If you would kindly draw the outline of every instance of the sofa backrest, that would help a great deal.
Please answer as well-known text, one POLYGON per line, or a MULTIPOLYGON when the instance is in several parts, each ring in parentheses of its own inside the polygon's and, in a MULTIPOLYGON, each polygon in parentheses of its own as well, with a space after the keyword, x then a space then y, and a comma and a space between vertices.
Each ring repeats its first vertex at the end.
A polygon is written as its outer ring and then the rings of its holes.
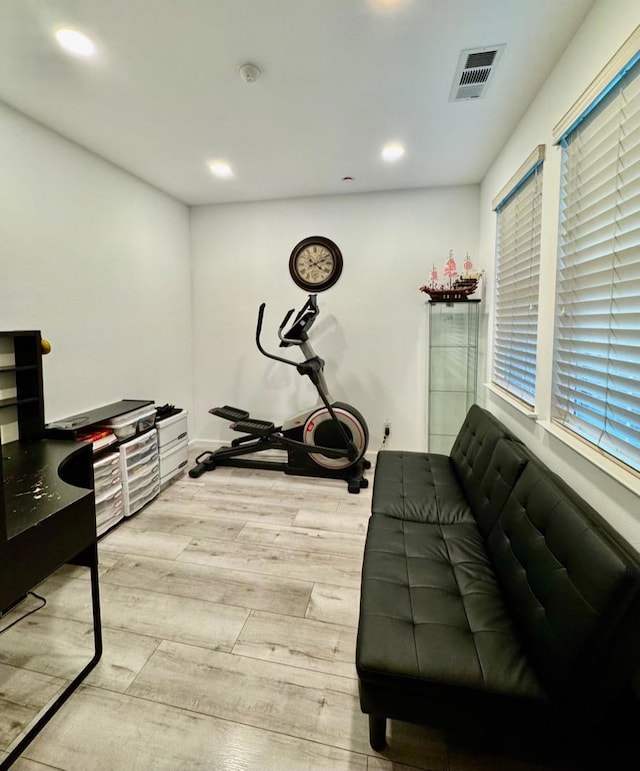
POLYGON ((476 523, 486 539, 498 518, 516 483, 528 461, 526 449, 522 443, 506 438, 500 438, 496 443, 488 464, 481 477, 474 479, 475 485, 465 493, 471 505, 476 523))
POLYGON ((481 482, 489 468, 494 451, 499 440, 504 439, 520 444, 522 443, 498 420, 488 411, 474 404, 469 410, 454 443, 450 456, 456 475, 464 492, 474 511, 481 507, 484 495, 481 491, 481 482))
POLYGON ((522 637, 522 641, 542 683, 568 717, 578 720, 596 720, 622 691, 639 665, 640 652, 640 570, 637 553, 616 535, 588 505, 558 477, 531 455, 487 538, 487 546, 508 606, 522 637))

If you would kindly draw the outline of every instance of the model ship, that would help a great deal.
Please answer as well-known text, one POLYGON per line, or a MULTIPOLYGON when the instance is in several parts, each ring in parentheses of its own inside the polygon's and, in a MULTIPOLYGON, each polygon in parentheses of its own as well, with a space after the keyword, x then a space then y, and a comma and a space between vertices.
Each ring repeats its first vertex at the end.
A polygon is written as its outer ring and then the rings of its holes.
POLYGON ((454 302, 467 301, 472 294, 477 290, 481 274, 473 270, 473 265, 467 254, 463 267, 465 272, 459 275, 452 250, 450 253, 443 270, 445 281, 439 282, 438 272, 434 264, 429 277, 429 283, 420 287, 420 291, 428 294, 432 302, 454 302))

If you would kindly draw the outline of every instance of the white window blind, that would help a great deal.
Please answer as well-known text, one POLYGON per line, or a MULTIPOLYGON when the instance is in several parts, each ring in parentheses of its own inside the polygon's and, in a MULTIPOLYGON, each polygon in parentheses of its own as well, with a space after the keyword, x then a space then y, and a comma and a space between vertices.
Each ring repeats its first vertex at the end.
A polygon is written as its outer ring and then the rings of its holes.
POLYGON ((556 309, 552 418, 627 466, 640 472, 640 64, 635 64, 578 124, 562 138, 563 158, 560 233, 556 309))
POLYGON ((496 206, 497 218, 495 305, 492 382, 533 409, 535 402, 536 360, 537 338, 541 221, 542 166, 544 146, 540 146, 530 158, 527 170, 506 195, 496 206))

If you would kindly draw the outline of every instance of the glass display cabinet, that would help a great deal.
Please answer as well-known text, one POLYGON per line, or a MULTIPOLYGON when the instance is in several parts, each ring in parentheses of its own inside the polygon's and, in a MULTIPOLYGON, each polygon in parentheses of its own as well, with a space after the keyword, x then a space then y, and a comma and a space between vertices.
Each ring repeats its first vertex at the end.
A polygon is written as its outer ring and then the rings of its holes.
POLYGON ((428 371, 427 416, 427 450, 431 452, 449 454, 456 436, 470 406, 476 401, 479 321, 480 300, 468 300, 463 302, 428 302, 428 337, 429 345, 427 365, 428 371))

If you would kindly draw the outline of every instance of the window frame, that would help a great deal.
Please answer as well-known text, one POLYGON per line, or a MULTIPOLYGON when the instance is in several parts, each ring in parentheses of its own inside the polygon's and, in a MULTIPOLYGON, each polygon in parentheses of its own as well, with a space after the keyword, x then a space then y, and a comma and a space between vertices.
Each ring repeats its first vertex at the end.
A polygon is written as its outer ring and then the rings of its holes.
MULTIPOLYGON (((606 278, 593 288, 594 295, 610 285, 612 298, 609 311, 602 326, 588 326, 587 319, 572 321, 565 318, 578 307, 578 300, 568 303, 571 281, 568 276, 579 271, 580 265, 588 269, 590 257, 578 255, 580 238, 576 235, 587 231, 587 224, 579 224, 565 229, 566 200, 570 197, 582 196, 583 201, 589 194, 588 182, 578 181, 567 190, 569 165, 574 163, 579 151, 570 147, 591 129, 602 128, 611 112, 621 126, 622 111, 612 107, 616 98, 624 100, 624 89, 634 84, 640 85, 640 27, 638 27, 609 63, 554 129, 554 142, 562 147, 562 166, 560 200, 560 222, 556 271, 555 314, 551 394, 551 423, 558 430, 567 432, 602 456, 608 465, 624 469, 635 477, 640 477, 640 431, 632 425, 627 433, 638 435, 623 443, 619 437, 618 419, 614 419, 610 402, 618 386, 608 385, 615 375, 610 373, 611 362, 615 365, 621 361, 612 341, 616 331, 614 297, 617 290, 616 271, 621 266, 634 266, 635 260, 616 262, 618 253, 615 245, 611 246, 611 267, 606 270, 606 278), (560 382, 563 368, 561 360, 570 344, 575 348, 574 361, 586 373, 586 359, 595 358, 589 351, 588 334, 597 337, 598 333, 607 336, 606 351, 607 370, 605 385, 594 386, 590 392, 589 380, 580 381, 572 374, 563 386, 560 382), (580 404, 586 399, 592 404, 591 412, 601 411, 602 429, 590 424, 581 414, 580 404), (583 354, 578 351, 581 345, 587 351, 583 354), (573 385, 572 377, 582 390, 573 385), (601 391, 597 399, 592 394, 601 391), (632 79, 624 83, 630 73, 632 79), (623 445, 631 447, 631 454, 623 445), (596 123, 602 116, 602 125, 596 123)), ((594 177, 601 181, 608 181, 614 188, 617 202, 623 186, 619 181, 618 172, 605 174, 601 168, 594 177)), ((604 226, 612 229, 615 244, 619 219, 613 212, 608 220, 602 215, 604 226)), ((619 154, 625 153, 621 140, 610 144, 619 154)), ((632 389, 627 395, 632 407, 638 400, 632 389)), ((606 304, 603 297, 594 301, 596 309, 606 304)), ((629 232, 640 235, 640 227, 634 226, 629 232)), ((640 120, 640 104, 632 114, 640 120)), ((640 357, 640 345, 635 355, 640 357)))
POLYGON ((545 144, 537 146, 493 200, 492 208, 496 213, 494 304, 490 388, 501 396, 514 401, 517 407, 530 417, 536 417, 538 327, 542 222, 542 172, 545 155, 545 144), (517 352, 505 335, 507 331, 513 332, 514 322, 510 322, 500 308, 501 304, 500 293, 502 287, 506 288, 504 302, 522 303, 524 297, 533 307, 528 314, 520 304, 519 313, 520 320, 527 327, 523 334, 522 351, 517 352), (521 203, 530 204, 531 211, 525 209, 524 220, 518 223, 518 218, 522 216, 516 211, 507 247, 503 253, 502 232, 502 215, 513 214, 510 208, 521 203), (524 291, 518 288, 509 273, 529 267, 529 276, 525 280, 524 291), (531 248, 518 251, 517 244, 524 233, 531 241, 531 248), (527 187, 535 183, 535 189, 529 194, 527 187), (524 199, 525 191, 531 200, 524 199), (501 281, 503 269, 505 281, 501 281), (498 345, 503 350, 498 354, 498 345), (501 264, 504 253, 505 263, 501 264), (502 375, 498 371, 499 366, 502 370, 502 375), (512 255, 508 260, 506 254, 512 255))

